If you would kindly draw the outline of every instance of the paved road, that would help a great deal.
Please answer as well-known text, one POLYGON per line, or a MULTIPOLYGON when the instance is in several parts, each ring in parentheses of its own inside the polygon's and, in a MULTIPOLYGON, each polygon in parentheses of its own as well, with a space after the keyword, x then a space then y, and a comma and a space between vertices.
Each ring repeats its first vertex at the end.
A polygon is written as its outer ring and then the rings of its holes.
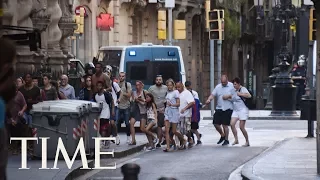
MULTIPOLYGON (((114 170, 93 171, 78 180, 94 180, 121 179, 122 177, 120 166, 126 163, 131 162, 138 163, 141 167, 141 171, 139 176, 139 180, 155 180, 162 176, 170 177, 174 177, 180 180, 206 179, 215 180, 227 180, 231 172, 272 145, 277 141, 290 137, 302 137, 306 135, 306 122, 302 121, 261 121, 263 120, 254 121, 250 120, 247 125, 251 143, 251 147, 246 148, 240 147, 244 140, 240 131, 238 130, 240 145, 236 146, 222 147, 220 145, 216 145, 216 141, 219 139, 219 135, 215 131, 211 121, 201 121, 200 130, 203 135, 203 145, 195 147, 189 150, 166 153, 162 152, 162 149, 149 152, 142 152, 133 156, 118 160, 118 169, 114 170)), ((233 136, 230 134, 230 142, 233 143, 233 136)))

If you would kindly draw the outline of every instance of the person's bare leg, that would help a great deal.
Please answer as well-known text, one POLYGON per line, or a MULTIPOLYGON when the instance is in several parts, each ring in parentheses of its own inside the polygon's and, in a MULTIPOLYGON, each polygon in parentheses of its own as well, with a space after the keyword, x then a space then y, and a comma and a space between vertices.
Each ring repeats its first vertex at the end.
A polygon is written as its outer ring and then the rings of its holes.
POLYGON ((230 127, 231 125, 231 129, 235 139, 233 144, 231 145, 234 145, 239 144, 237 132, 237 130, 235 126, 236 126, 236 121, 237 123, 238 118, 234 117, 231 119, 230 127))
POLYGON ((137 121, 133 118, 131 118, 130 121, 130 129, 132 140, 131 144, 135 144, 136 143, 135 134, 135 130, 134 126, 136 122, 137 121))
POLYGON ((215 124, 214 125, 215 129, 216 129, 222 138, 223 136, 224 138, 225 134, 222 128, 221 129, 221 125, 215 124))
POLYGON ((183 135, 179 132, 177 130, 177 124, 176 123, 172 123, 172 130, 173 134, 177 136, 180 142, 180 146, 183 145, 187 144, 186 143, 186 140, 185 140, 183 135))
POLYGON ((170 138, 171 140, 170 135, 170 122, 167 120, 165 120, 165 133, 167 149, 168 151, 170 148, 170 138))
POLYGON ((194 129, 190 131, 195 134, 196 134, 197 138, 197 140, 200 140, 201 139, 200 134, 197 129, 194 129))
POLYGON ((225 140, 228 140, 229 130, 229 129, 228 125, 222 125, 223 127, 224 132, 225 136, 225 140))
POLYGON ((243 146, 246 146, 244 147, 249 146, 250 146, 248 135, 247 130, 246 132, 245 125, 246 121, 245 120, 241 120, 240 123, 240 129, 242 132, 245 138, 246 142, 243 146))

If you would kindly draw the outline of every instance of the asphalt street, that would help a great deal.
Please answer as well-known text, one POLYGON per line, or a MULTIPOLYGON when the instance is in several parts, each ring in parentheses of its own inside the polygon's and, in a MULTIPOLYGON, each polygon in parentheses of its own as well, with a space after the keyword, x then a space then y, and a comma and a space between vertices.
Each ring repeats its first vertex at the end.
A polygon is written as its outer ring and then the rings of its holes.
MULTIPOLYGON (((302 121, 264 121, 260 120, 254 121, 248 121, 247 126, 251 143, 251 147, 240 147, 244 142, 241 132, 238 130, 240 145, 224 147, 216 144, 219 137, 218 133, 214 129, 212 122, 208 120, 200 123, 200 130, 203 135, 203 144, 184 151, 179 151, 164 153, 161 148, 154 151, 146 152, 145 151, 123 159, 115 160, 117 163, 117 170, 95 170, 77 179, 80 180, 103 180, 122 179, 121 166, 126 163, 137 163, 141 168, 139 176, 139 180, 155 180, 163 176, 166 177, 173 177, 182 180, 195 180, 199 179, 212 180, 224 180, 228 179, 230 174, 237 168, 256 156, 272 145, 277 141, 292 137, 302 137, 306 135, 306 122, 302 121)), ((230 145, 233 141, 233 137, 230 133, 230 145)))

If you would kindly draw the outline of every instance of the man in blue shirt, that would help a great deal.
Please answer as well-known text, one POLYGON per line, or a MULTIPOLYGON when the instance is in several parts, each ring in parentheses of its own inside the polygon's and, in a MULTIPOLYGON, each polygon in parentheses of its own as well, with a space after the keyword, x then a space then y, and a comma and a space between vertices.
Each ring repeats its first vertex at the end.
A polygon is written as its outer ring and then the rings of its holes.
POLYGON ((223 99, 223 96, 226 95, 233 94, 234 90, 233 84, 232 83, 228 81, 228 77, 226 75, 222 75, 221 78, 221 83, 217 85, 211 94, 205 104, 209 104, 212 100, 216 98, 217 100, 217 104, 215 110, 215 112, 213 118, 213 123, 216 129, 219 133, 221 135, 220 140, 216 143, 219 144, 223 142, 223 146, 230 144, 229 143, 228 137, 229 133, 229 127, 233 110, 233 105, 232 101, 223 99), (222 126, 224 128, 221 128, 221 124, 222 126))

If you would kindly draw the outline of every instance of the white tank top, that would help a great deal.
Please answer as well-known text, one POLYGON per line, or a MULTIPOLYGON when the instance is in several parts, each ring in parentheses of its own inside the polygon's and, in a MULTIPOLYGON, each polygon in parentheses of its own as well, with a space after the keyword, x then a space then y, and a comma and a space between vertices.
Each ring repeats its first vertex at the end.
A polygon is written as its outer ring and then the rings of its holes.
POLYGON ((152 119, 155 120, 155 114, 152 107, 148 107, 150 108, 147 108, 147 117, 148 119, 152 119))

